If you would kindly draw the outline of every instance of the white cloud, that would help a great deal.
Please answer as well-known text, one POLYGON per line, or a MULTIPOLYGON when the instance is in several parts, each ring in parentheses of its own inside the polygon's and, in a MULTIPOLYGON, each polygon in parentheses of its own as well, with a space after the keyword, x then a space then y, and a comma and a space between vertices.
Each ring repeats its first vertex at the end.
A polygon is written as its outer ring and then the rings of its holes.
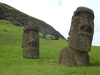
POLYGON ((0 2, 6 3, 12 6, 25 13, 37 18, 42 20, 54 27, 54 28, 67 38, 68 37, 68 33, 70 28, 71 22, 71 18, 73 14, 73 13, 79 5, 80 6, 85 6, 94 10, 95 18, 94 22, 95 24, 94 32, 93 45, 100 45, 100 43, 98 35, 100 32, 100 24, 99 26, 100 22, 99 20, 100 18, 100 9, 99 11, 100 4, 100 0, 0 0, 0 2))

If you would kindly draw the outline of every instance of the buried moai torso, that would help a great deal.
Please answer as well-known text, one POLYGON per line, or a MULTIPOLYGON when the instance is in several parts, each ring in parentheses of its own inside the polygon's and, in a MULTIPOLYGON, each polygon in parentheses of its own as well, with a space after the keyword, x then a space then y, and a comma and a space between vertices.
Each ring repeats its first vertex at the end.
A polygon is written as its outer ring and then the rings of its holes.
POLYGON ((94 14, 92 10, 88 8, 84 7, 78 7, 74 13, 73 18, 72 16, 72 21, 70 30, 69 34, 68 47, 61 50, 58 61, 58 63, 66 66, 75 66, 79 65, 77 66, 88 65, 89 63, 89 58, 88 53, 91 49, 91 45, 93 36, 94 28, 94 14))
POLYGON ((24 28, 23 39, 22 43, 23 51, 23 56, 27 58, 39 58, 39 35, 38 28, 36 26, 30 25, 26 25, 24 28))

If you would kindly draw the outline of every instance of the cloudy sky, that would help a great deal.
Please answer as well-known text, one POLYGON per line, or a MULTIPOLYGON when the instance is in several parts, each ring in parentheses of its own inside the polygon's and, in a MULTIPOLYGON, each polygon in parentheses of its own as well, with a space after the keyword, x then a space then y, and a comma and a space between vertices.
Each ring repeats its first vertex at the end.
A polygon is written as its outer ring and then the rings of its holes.
POLYGON ((100 46, 100 34, 99 36, 100 32, 100 20, 99 22, 100 18, 100 0, 0 0, 0 2, 5 3, 9 5, 14 7, 15 8, 29 15, 37 18, 44 21, 45 22, 51 25, 52 26, 58 31, 66 38, 68 37, 68 33, 70 28, 71 22, 71 18, 73 14, 73 13, 76 9, 76 8, 80 6, 84 6, 89 8, 93 10, 95 15, 94 25, 95 23, 94 31, 94 35, 92 45, 96 45, 100 46))

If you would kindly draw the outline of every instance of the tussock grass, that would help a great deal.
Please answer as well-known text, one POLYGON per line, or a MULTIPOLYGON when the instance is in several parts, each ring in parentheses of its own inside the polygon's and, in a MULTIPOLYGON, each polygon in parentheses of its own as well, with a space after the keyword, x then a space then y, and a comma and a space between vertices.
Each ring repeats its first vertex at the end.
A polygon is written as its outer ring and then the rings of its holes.
MULTIPOLYGON (((40 58, 38 59, 31 59, 23 58, 22 54, 23 52, 22 45, 22 41, 23 27, 16 26, 12 25, 9 21, 1 20, 0 21, 0 75, 100 75, 100 46, 92 46, 91 52, 89 52, 90 58, 90 63, 92 63, 88 66, 78 67, 65 67, 61 65, 58 65, 57 61, 59 53, 62 48, 67 46, 67 41, 63 40, 64 39, 56 40, 44 39, 40 38, 40 58)), ((41 32, 40 35, 41 36, 42 36, 41 32)), ((46 36, 49 37, 49 35, 46 36)))

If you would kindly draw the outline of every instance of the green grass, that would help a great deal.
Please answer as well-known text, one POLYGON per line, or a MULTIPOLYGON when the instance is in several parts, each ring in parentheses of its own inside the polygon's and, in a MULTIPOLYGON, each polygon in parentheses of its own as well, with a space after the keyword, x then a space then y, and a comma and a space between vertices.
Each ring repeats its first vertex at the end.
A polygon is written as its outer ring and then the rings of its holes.
MULTIPOLYGON (((66 67, 59 65, 58 65, 57 61, 59 53, 62 48, 67 46, 67 41, 63 40, 64 39, 56 40, 44 39, 40 38, 40 58, 38 59, 31 59, 23 58, 22 54, 23 50, 21 47, 22 47, 22 39, 23 31, 23 27, 16 26, 12 25, 9 21, 1 20, 0 21, 0 75, 100 75, 100 46, 93 46, 91 50, 91 52, 89 52, 90 58, 90 63, 92 64, 86 67, 66 67)), ((40 35, 41 36, 42 36, 41 32, 40 35)), ((49 35, 46 36, 49 37, 49 35)))

